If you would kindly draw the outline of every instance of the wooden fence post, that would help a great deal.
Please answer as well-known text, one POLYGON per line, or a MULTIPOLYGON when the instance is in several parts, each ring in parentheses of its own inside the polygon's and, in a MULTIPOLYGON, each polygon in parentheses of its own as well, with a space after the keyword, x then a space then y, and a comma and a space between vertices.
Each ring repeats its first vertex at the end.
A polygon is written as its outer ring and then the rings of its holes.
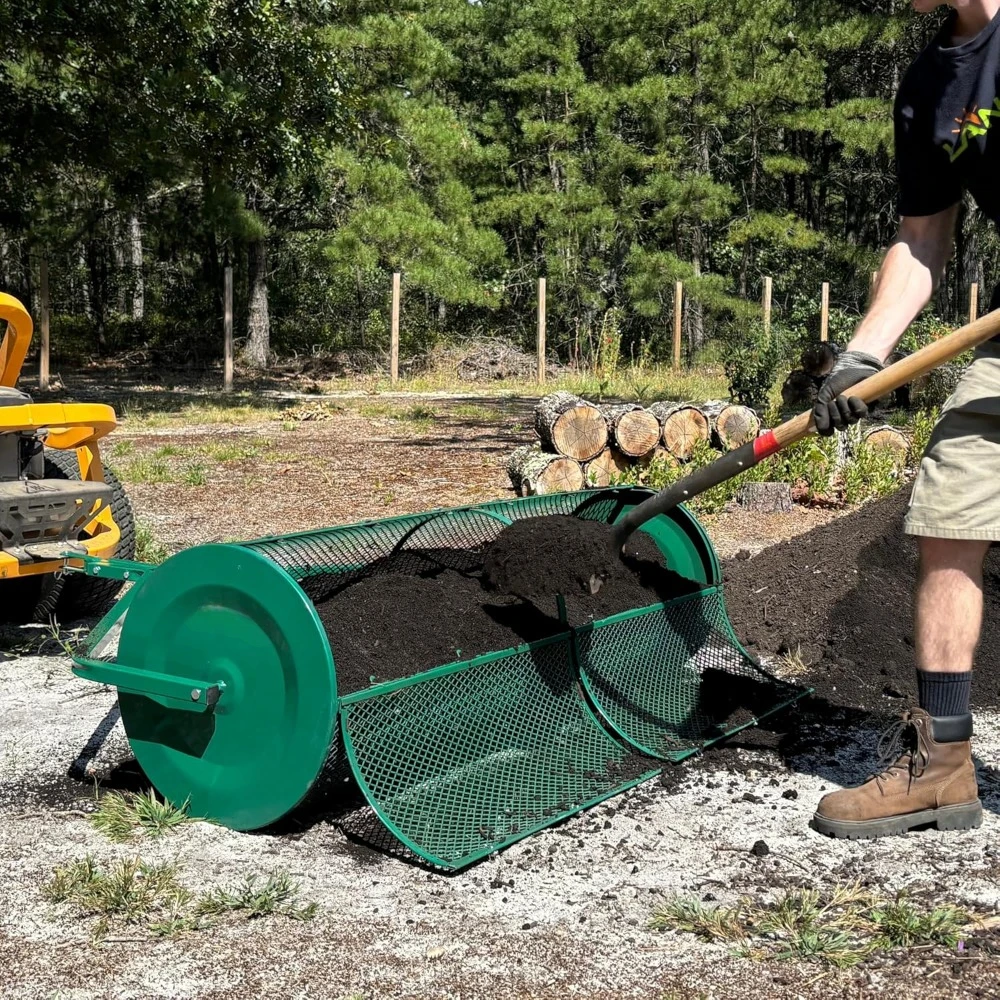
POLYGON ((390 358, 390 375, 392 384, 397 384, 399 377, 399 338, 401 279, 401 273, 397 271, 393 273, 392 287, 390 358))
POLYGON ((673 346, 673 367, 678 370, 681 365, 682 320, 683 314, 683 285, 682 281, 677 281, 675 287, 673 346))
POLYGON ((978 318, 978 313, 979 283, 972 283, 970 289, 970 308, 969 317, 970 323, 975 322, 978 318))
POLYGON ((48 391, 50 383, 50 307, 49 276, 47 259, 43 257, 39 262, 40 314, 41 342, 40 349, 39 386, 40 391, 48 391))
POLYGON ((769 335, 771 324, 772 302, 772 294, 773 288, 771 276, 764 276, 763 301, 763 322, 765 335, 769 335))
POLYGON ((231 265, 226 265, 224 272, 224 392, 232 392, 234 364, 233 348, 233 270, 231 265))
POLYGON ((537 302, 537 341, 536 345, 537 355, 537 382, 542 385, 546 379, 546 277, 538 277, 537 302))
POLYGON ((825 281, 822 286, 821 324, 820 339, 822 343, 828 341, 829 325, 829 302, 830 284, 825 281))

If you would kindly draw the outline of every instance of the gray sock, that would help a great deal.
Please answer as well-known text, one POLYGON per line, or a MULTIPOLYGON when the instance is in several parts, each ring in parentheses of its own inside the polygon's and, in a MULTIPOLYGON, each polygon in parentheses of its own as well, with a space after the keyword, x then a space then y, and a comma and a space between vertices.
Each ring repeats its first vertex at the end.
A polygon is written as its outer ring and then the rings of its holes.
POLYGON ((971 671, 958 673, 918 671, 917 676, 920 707, 933 717, 940 717, 966 715, 969 711, 972 675, 971 671))

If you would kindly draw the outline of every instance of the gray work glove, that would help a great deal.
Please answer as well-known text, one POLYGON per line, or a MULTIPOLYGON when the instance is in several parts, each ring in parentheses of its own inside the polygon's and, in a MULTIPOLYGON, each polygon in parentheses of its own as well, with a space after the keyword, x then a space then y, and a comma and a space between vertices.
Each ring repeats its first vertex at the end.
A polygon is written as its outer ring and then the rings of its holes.
POLYGON ((884 369, 882 363, 872 355, 857 351, 846 351, 841 355, 820 388, 813 410, 813 419, 818 433, 823 436, 829 436, 866 416, 868 411, 866 403, 858 397, 847 397, 843 395, 848 389, 884 369))

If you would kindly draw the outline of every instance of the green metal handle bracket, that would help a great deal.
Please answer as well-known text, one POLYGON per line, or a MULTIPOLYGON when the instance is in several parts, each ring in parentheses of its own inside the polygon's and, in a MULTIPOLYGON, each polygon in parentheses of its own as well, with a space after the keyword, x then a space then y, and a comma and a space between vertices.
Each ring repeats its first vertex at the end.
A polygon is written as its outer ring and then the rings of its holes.
POLYGON ((183 710, 199 712, 213 709, 224 692, 226 685, 224 681, 208 684, 201 680, 138 669, 117 663, 77 657, 72 671, 83 679, 114 686, 121 692, 158 698, 173 703, 171 707, 183 710))
POLYGON ((88 576, 126 581, 139 579, 156 567, 152 565, 134 561, 110 558, 99 558, 91 556, 75 556, 71 558, 74 563, 83 564, 78 566, 67 563, 64 567, 64 572, 81 573, 88 576))

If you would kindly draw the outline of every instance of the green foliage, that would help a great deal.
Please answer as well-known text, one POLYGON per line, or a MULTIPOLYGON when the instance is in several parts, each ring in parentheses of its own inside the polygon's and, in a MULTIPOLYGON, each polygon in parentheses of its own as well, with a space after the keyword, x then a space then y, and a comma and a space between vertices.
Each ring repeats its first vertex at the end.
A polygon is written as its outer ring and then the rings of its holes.
POLYGON ((765 409, 772 388, 777 380, 779 368, 784 359, 780 333, 774 328, 766 335, 761 327, 755 325, 739 339, 733 337, 724 353, 724 367, 729 386, 730 397, 735 401, 759 409, 765 409))
POLYGON ((136 548, 135 557, 137 561, 149 563, 155 565, 162 563, 169 555, 167 548, 156 536, 151 528, 140 520, 136 526, 136 548))
POLYGON ((927 448, 933 431, 939 418, 939 411, 937 407, 933 409, 920 411, 913 416, 911 432, 910 460, 916 464, 923 456, 927 448))
MULTIPOLYGON (((670 319, 676 280, 684 281, 686 358, 702 358, 711 340, 759 322, 761 278, 771 274, 784 361, 796 341, 817 335, 820 284, 832 285, 831 337, 845 341, 869 297, 869 277, 897 227, 890 143, 892 83, 922 44, 925 23, 885 5, 795 4, 788 0, 683 1, 671 6, 527 0, 514 8, 493 3, 371 3, 366 0, 220 3, 209 0, 112 0, 84 5, 0 4, 5 53, 0 69, 0 285, 30 302, 42 254, 50 265, 54 350, 70 358, 128 350, 152 364, 178 360, 204 367, 220 360, 222 268, 234 266, 238 347, 252 329, 268 331, 273 351, 301 356, 349 347, 384 354, 389 342, 391 273, 403 273, 402 354, 426 350, 439 340, 500 333, 529 345, 534 335, 536 278, 547 274, 549 350, 614 381, 628 361, 645 371, 671 357, 670 319)), ((773 346, 754 341, 733 346, 730 367, 741 396, 760 400, 773 346)), ((1000 265, 1000 240, 971 212, 963 234, 988 273, 1000 265)), ((933 309, 952 322, 965 310, 969 277, 956 261, 933 309)))
POLYGON ((876 448, 863 443, 857 447, 851 461, 843 468, 843 491, 845 501, 849 504, 858 504, 870 499, 876 499, 890 494, 899 489, 902 481, 905 457, 888 448, 876 448))

